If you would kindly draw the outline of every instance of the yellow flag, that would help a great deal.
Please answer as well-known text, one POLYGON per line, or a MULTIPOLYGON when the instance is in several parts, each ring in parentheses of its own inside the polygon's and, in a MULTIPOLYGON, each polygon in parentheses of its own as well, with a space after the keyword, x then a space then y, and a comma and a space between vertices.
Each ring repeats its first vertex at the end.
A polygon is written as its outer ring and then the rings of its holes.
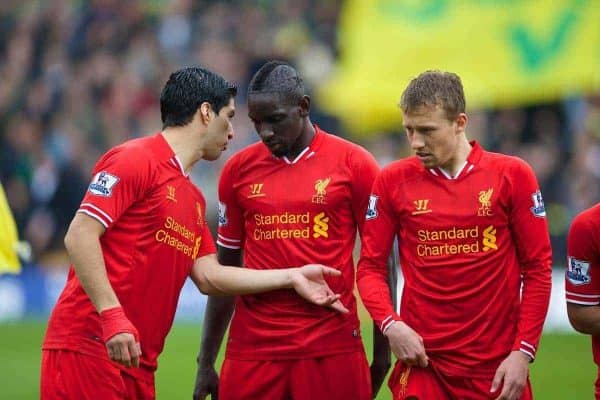
POLYGON ((593 0, 346 0, 339 27, 340 62, 331 81, 320 87, 318 98, 320 106, 341 117, 347 128, 356 133, 400 128, 400 117, 397 106, 402 92, 410 80, 425 70, 436 69, 458 73, 462 78, 469 109, 522 105, 557 100, 567 95, 591 93, 600 89, 600 1, 593 0))
POLYGON ((9 273, 18 274, 22 268, 17 254, 18 238, 17 227, 10 209, 8 203, 2 184, 0 182, 0 274, 5 273, 9 273))

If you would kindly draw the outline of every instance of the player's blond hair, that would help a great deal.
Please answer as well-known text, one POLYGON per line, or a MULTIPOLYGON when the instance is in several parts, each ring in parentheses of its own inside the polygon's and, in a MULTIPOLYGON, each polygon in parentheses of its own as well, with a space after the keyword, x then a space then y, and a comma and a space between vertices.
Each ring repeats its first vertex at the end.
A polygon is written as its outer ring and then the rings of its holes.
POLYGON ((453 120, 461 113, 465 112, 466 104, 463 87, 460 77, 456 73, 434 70, 430 70, 422 73, 411 81, 402 94, 399 106, 404 114, 410 113, 423 106, 439 106, 444 110, 448 119, 453 120))

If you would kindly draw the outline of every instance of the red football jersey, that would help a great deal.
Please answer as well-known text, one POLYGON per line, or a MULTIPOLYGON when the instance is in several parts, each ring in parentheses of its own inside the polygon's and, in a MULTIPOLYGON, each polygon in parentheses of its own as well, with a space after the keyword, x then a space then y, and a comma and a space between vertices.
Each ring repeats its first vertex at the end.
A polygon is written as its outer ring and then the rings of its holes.
POLYGON ((353 292, 355 277, 352 255, 357 229, 361 229, 372 183, 379 169, 373 157, 361 147, 316 128, 316 134, 311 144, 294 160, 274 157, 262 142, 252 145, 233 156, 224 167, 219 184, 219 226, 217 243, 223 247, 236 249, 243 248, 245 268, 262 269, 297 267, 309 263, 321 263, 341 270, 344 277, 327 280, 333 291, 342 295, 341 301, 351 312, 346 315, 308 303, 292 290, 282 290, 256 295, 239 296, 229 334, 227 357, 239 359, 289 359, 320 356, 357 350, 362 346, 353 292))
MULTIPOLYGON (((567 302, 589 306, 600 306, 600 203, 577 215, 573 221, 569 233, 567 243, 567 251, 568 255, 565 279, 566 298, 567 302)), ((592 336, 593 357, 596 364, 600 366, 600 337, 592 336)), ((600 388, 600 372, 596 386, 600 388)), ((596 398, 600 398, 600 393, 596 393, 596 398)))
POLYGON ((375 182, 366 218, 361 256, 358 269, 358 286, 363 302, 378 325, 384 330, 395 319, 401 319, 423 337, 426 351, 432 364, 448 375, 475 377, 490 377, 510 351, 519 349, 534 358, 548 306, 551 284, 551 250, 543 201, 533 172, 525 162, 517 158, 484 151, 477 143, 472 142, 473 148, 463 169, 453 178, 439 168, 425 169, 416 156, 395 162, 383 170, 375 182), (401 269, 405 281, 399 315, 395 313, 389 298, 386 281, 386 263, 395 234, 398 238, 401 269))
MULTIPOLYGON (((160 133, 154 136, 129 141, 108 151, 97 163, 92 181, 78 211, 96 219, 107 228, 100 241, 109 280, 127 316, 139 332, 142 352, 140 369, 127 369, 128 373, 147 376, 148 372, 156 370, 156 360, 163 347, 165 338, 172 324, 180 291, 196 258, 215 252, 215 246, 205 220, 205 198, 185 173, 180 162, 160 133)), ((71 267, 66 285, 52 313, 43 345, 43 349, 69 349, 105 358, 107 354, 102 338, 99 316, 71 267)))

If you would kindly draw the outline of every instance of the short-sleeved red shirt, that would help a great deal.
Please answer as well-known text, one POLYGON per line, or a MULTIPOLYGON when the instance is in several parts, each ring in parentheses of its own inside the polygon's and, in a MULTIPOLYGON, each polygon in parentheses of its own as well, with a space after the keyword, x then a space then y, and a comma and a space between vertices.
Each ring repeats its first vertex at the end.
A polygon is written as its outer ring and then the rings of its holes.
MULTIPOLYGON (((108 278, 127 316, 139 331, 142 353, 140 369, 129 369, 127 373, 145 375, 156 369, 156 360, 163 348, 165 338, 172 324, 180 291, 196 258, 216 252, 205 218, 205 198, 185 173, 179 160, 161 134, 152 136, 129 141, 108 151, 98 162, 94 170, 92 181, 78 211, 98 220, 106 229, 100 241, 108 278)), ((69 349, 100 357, 107 357, 98 314, 85 292, 71 266, 65 287, 52 313, 43 345, 43 349, 69 349)))
POLYGON ((290 359, 321 356, 352 351, 362 348, 353 292, 355 281, 354 265, 352 256, 357 230, 361 229, 372 183, 378 170, 376 162, 368 152, 359 146, 316 128, 316 134, 311 144, 294 160, 274 157, 262 143, 255 144, 234 155, 225 166, 219 183, 219 226, 217 243, 225 248, 243 249, 245 267, 255 269, 297 267, 309 263, 321 263, 341 270, 344 277, 331 279, 329 283, 333 291, 342 295, 341 300, 351 312, 346 315, 308 303, 292 290, 280 290, 262 294, 242 296, 238 299, 230 331, 226 357, 245 360, 290 359))

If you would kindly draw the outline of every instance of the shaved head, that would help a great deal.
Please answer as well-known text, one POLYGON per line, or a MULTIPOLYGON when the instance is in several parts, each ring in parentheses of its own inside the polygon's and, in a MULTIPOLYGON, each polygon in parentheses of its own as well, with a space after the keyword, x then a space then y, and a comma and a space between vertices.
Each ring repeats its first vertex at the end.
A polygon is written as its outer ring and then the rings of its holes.
POLYGON ((281 100, 294 104, 298 102, 305 95, 305 91, 303 82, 295 68, 285 62, 279 61, 270 61, 262 66, 253 76, 249 86, 248 93, 249 98, 252 94, 267 93, 279 93, 281 100))

